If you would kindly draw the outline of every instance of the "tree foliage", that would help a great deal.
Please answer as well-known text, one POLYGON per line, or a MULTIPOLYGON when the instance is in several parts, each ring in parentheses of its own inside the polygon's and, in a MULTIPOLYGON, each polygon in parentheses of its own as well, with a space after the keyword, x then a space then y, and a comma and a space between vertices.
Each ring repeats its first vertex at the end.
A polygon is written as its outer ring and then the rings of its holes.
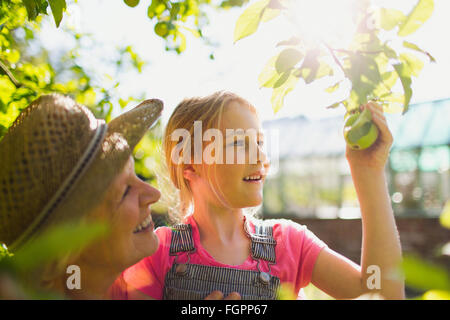
MULTIPOLYGON (((19 114, 32 100, 45 93, 56 92, 72 96, 77 101, 91 108, 95 115, 110 121, 114 103, 123 108, 129 104, 143 99, 144 93, 137 97, 123 97, 118 94, 120 83, 116 81, 109 87, 99 81, 103 77, 94 70, 89 70, 82 65, 79 52, 83 47, 82 43, 88 36, 66 28, 65 33, 70 34, 75 42, 74 47, 56 60, 51 60, 51 54, 39 42, 41 21, 51 12, 56 28, 64 28, 61 24, 68 4, 72 4, 75 0, 0 0, 0 139, 19 114)), ((148 18, 155 22, 154 33, 165 40, 166 50, 181 53, 186 49, 186 34, 192 34, 208 43, 209 41, 202 33, 202 28, 208 24, 207 9, 226 9, 245 4, 249 0, 226 0, 213 2, 212 0, 185 0, 181 1, 159 0, 146 0, 148 18)), ((124 46, 115 52, 115 61, 109 62, 116 67, 116 74, 131 65, 137 72, 141 72, 145 62, 137 55, 132 46, 124 46)), ((146 156, 136 160, 138 173, 148 178, 144 164, 149 153, 145 151, 146 156)), ((145 4, 143 0, 122 0, 125 5, 134 8, 145 4)), ((116 75, 108 75, 109 80, 117 79, 116 75)), ((146 145, 153 145, 149 141, 146 145)))
MULTIPOLYGON (((424 65, 423 58, 432 62, 436 61, 431 54, 403 38, 412 34, 432 15, 434 4, 433 0, 419 0, 407 16, 400 10, 385 8, 372 8, 369 1, 358 1, 358 7, 354 16, 354 22, 357 26, 350 46, 345 48, 335 47, 325 41, 310 42, 304 34, 298 34, 277 44, 279 51, 274 57, 270 58, 259 76, 258 81, 261 87, 272 88, 272 105, 275 113, 281 108, 286 94, 293 90, 301 79, 307 84, 327 76, 337 76, 338 80, 324 91, 331 93, 335 91, 347 80, 352 84, 345 99, 332 104, 331 109, 343 104, 349 112, 372 99, 376 99, 385 104, 388 110, 401 110, 405 113, 413 95, 411 86, 413 77, 417 77, 424 65), (394 49, 392 43, 396 41, 401 41, 402 49, 394 49), (395 91, 397 82, 401 84, 402 91, 395 91)), ((291 0, 256 0, 245 9, 237 21, 234 34, 235 42, 256 32, 260 24, 276 17, 291 18, 293 10, 291 0)))
POLYGON ((135 7, 139 5, 143 2, 147 5, 147 15, 150 20, 155 21, 154 31, 156 35, 164 39, 166 43, 166 50, 174 51, 181 54, 186 48, 186 34, 190 34, 197 38, 201 38, 208 42, 210 41, 203 35, 202 30, 209 22, 207 11, 209 8, 218 9, 227 9, 232 7, 241 6, 248 2, 248 0, 224 0, 220 1, 206 0, 149 0, 143 1, 137 0, 123 0, 129 7, 135 7))
MULTIPOLYGON (((90 36, 60 25, 67 3, 63 0, 56 1, 34 0, 23 1, 15 0, 0 0, 0 139, 22 110, 32 101, 42 94, 53 93, 59 93, 70 96, 78 102, 89 107, 97 117, 109 121, 115 105, 125 108, 128 104, 141 102, 145 95, 123 97, 119 94, 120 84, 118 76, 123 70, 141 72, 145 63, 134 50, 132 46, 125 46, 112 53, 109 63, 115 71, 113 75, 104 75, 94 70, 89 69, 84 66, 80 54, 90 36), (48 52, 41 42, 41 25, 46 16, 48 8, 51 8, 55 23, 68 36, 73 40, 74 45, 63 53, 56 53, 48 52), (102 81, 106 76, 110 81, 102 81)), ((147 179, 153 179, 156 177, 145 169, 144 163, 145 159, 137 159, 137 172, 147 179)), ((155 156, 158 151, 152 153, 150 148, 145 154, 155 156)), ((148 132, 148 139, 154 139, 154 132, 148 132)))
MULTIPOLYGON (((164 39, 166 43, 166 50, 180 53, 185 50, 187 41, 186 34, 191 34, 198 38, 202 38, 208 42, 202 31, 203 27, 209 23, 207 11, 209 8, 220 9, 227 9, 246 4, 249 0, 224 0, 220 1, 206 0, 146 0, 144 5, 147 5, 147 15, 150 20, 155 21, 154 30, 155 34, 164 39)), ((29 21, 33 21, 40 15, 46 15, 49 7, 50 7, 56 26, 59 27, 65 10, 67 5, 65 0, 22 0, 23 4, 26 8, 29 21)), ((142 5, 144 1, 136 0, 123 0, 124 4, 132 8, 142 5)), ((13 2, 13 0, 2 0, 2 2, 13 2)))
POLYGON ((43 94, 55 92, 72 96, 79 102, 91 108, 97 116, 106 118, 112 109, 109 99, 114 93, 103 88, 93 80, 93 75, 79 64, 78 53, 84 35, 68 31, 75 41, 75 46, 70 50, 62 55, 58 61, 51 62, 50 54, 39 42, 39 33, 42 17, 35 16, 36 21, 27 21, 27 10, 36 15, 44 7, 34 6, 26 9, 19 0, 1 1, 0 8, 0 137, 4 134, 23 108, 39 96, 43 94))

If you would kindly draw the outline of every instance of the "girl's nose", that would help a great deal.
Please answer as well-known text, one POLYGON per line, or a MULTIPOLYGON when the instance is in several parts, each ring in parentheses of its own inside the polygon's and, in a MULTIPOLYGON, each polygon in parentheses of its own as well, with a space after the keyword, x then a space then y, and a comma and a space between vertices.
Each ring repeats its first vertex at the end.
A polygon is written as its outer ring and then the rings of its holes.
POLYGON ((269 160, 265 152, 263 147, 259 146, 258 147, 258 161, 262 163, 265 166, 270 164, 269 161, 269 160))

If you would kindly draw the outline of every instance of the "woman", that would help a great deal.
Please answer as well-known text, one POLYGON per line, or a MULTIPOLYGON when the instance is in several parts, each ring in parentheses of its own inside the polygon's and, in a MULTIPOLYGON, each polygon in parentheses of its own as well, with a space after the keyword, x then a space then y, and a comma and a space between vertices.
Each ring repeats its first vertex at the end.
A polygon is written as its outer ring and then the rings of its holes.
POLYGON ((135 174, 131 155, 134 148, 147 130, 159 117, 164 104, 156 99, 144 101, 137 107, 106 124, 103 120, 97 120, 91 112, 68 97, 53 94, 40 97, 23 111, 0 142, 0 242, 4 242, 13 253, 53 226, 66 222, 81 223, 106 222, 108 229, 107 236, 90 245, 80 253, 72 252, 65 257, 40 268, 38 286, 71 298, 104 298, 109 287, 122 270, 154 252, 158 246, 158 240, 153 232, 150 205, 159 200, 160 192, 139 179, 135 174), (66 284, 66 269, 69 264, 80 267, 81 289, 70 290, 66 284))

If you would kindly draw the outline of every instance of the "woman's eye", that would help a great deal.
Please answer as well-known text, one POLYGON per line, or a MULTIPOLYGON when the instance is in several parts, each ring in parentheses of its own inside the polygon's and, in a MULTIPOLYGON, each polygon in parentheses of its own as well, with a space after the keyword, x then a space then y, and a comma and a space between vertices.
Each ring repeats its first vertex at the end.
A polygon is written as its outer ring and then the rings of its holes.
POLYGON ((237 140, 239 141, 236 141, 232 144, 235 146, 243 146, 244 145, 244 141, 240 140, 242 141, 237 140))
POLYGON ((122 197, 122 201, 124 199, 129 192, 129 191, 131 188, 131 186, 127 186, 127 187, 122 197))
POLYGON ((259 140, 258 145, 262 147, 263 145, 264 147, 264 141, 260 141, 259 140))

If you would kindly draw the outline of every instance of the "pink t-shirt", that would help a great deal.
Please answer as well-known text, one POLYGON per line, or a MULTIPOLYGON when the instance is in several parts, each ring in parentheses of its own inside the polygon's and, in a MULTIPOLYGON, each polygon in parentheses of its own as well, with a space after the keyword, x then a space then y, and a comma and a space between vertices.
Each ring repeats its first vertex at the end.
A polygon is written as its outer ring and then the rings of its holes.
MULTIPOLYGON (((297 295, 303 287, 310 283, 315 262, 319 253, 326 245, 305 227, 289 220, 281 219, 265 220, 264 224, 273 225, 273 236, 277 243, 275 248, 276 258, 276 264, 271 266, 271 274, 279 278, 282 284, 287 282, 297 295)), ((118 287, 120 282, 124 280, 129 285, 137 289, 155 299, 163 299, 163 294, 165 277, 175 260, 175 256, 170 256, 171 231, 170 227, 160 227, 155 231, 160 241, 159 247, 153 255, 145 258, 122 273, 122 279, 116 281, 112 288, 115 293, 113 299, 127 298, 126 292, 121 291, 118 287)), ((190 254, 190 263, 195 264, 251 270, 257 270, 257 262, 250 255, 242 265, 229 265, 218 262, 204 249, 200 241, 199 231, 194 218, 190 215, 185 222, 191 224, 194 243, 196 251, 190 254)), ((179 253, 178 263, 187 261, 187 253, 179 253)), ((261 271, 268 271, 267 261, 261 261, 260 265, 261 271)), ((254 233, 254 224, 249 219, 249 232, 254 233)))

